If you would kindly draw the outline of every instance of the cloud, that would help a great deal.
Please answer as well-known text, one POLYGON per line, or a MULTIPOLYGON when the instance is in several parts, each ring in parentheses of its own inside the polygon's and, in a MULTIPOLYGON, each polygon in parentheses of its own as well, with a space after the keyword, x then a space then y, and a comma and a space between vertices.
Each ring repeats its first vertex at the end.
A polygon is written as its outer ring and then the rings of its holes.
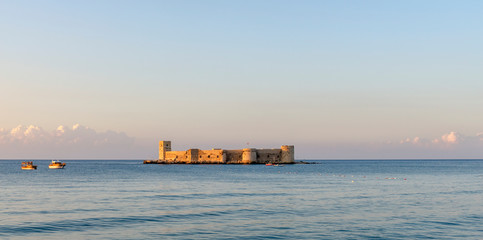
POLYGON ((121 132, 117 132, 109 130, 105 132, 98 132, 88 127, 76 124, 71 127, 67 127, 62 125, 51 131, 47 131, 40 127, 32 125, 26 126, 20 125, 9 130, 0 128, 0 158, 6 159, 7 158, 126 158, 133 157, 133 151, 135 139, 121 132))
POLYGON ((460 143, 465 137, 460 134, 456 132, 451 132, 447 134, 446 134, 441 137, 441 141, 445 143, 454 144, 460 143))
POLYGON ((405 140, 401 140, 400 143, 403 144, 411 143, 414 144, 420 144, 420 143, 425 140, 423 140, 419 137, 416 137, 412 138, 406 138, 405 140))
MULTIPOLYGON (((100 132, 86 126, 76 124, 72 126, 61 125, 53 130, 46 130, 41 127, 33 125, 24 126, 20 125, 11 129, 0 128, 0 159, 129 159, 152 158, 157 156, 157 142, 153 140, 138 140, 123 133, 110 130, 100 132)), ((370 142, 352 142, 342 143, 320 142, 304 142, 296 143, 296 158, 331 159, 413 159, 436 158, 449 159, 474 158, 483 159, 483 132, 471 136, 465 135, 455 131, 451 131, 436 138, 426 138, 418 136, 406 138, 400 141, 370 142)))
POLYGON ((452 130, 451 132, 444 134, 440 137, 434 139, 420 138, 422 137, 407 138, 400 141, 398 146, 391 146, 395 152, 400 152, 405 155, 419 156, 423 158, 483 158, 483 134, 479 133, 473 136, 468 136, 452 130))
POLYGON ((400 141, 401 144, 410 144, 422 146, 445 147, 461 145, 472 145, 483 144, 483 134, 479 133, 474 136, 467 136, 457 132, 453 131, 442 135, 441 137, 431 140, 418 137, 410 138, 405 139, 400 141))
POLYGON ((468 136, 455 131, 443 134, 436 138, 426 138, 418 136, 405 138, 399 141, 363 142, 348 142, 342 143, 320 142, 308 142, 296 144, 296 157, 300 159, 397 159, 483 159, 483 133, 479 133, 473 136, 468 136))

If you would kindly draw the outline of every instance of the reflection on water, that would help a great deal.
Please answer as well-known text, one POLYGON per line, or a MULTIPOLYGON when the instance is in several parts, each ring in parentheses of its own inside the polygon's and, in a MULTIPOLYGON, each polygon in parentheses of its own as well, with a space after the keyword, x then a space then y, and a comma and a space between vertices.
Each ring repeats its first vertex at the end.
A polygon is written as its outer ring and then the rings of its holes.
POLYGON ((17 239, 249 239, 327 239, 338 238, 369 239, 378 238, 389 239, 454 238, 477 239, 482 236, 483 214, 481 203, 483 196, 483 160, 455 161, 322 161, 318 164, 271 167, 260 165, 144 165, 139 161, 67 161, 66 169, 52 170, 47 168, 49 161, 35 161, 38 166, 37 171, 20 171, 20 161, 0 161, 0 238, 17 239))

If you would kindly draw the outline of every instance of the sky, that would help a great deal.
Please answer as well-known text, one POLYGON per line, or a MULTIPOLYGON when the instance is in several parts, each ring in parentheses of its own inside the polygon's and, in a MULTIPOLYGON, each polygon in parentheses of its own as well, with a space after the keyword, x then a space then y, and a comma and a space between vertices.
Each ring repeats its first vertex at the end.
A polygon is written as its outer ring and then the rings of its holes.
POLYGON ((0 0, 0 159, 38 158, 93 159, 138 159, 157 158, 158 140, 172 140, 173 150, 224 148, 277 148, 283 145, 295 145, 295 159, 384 159, 483 158, 483 1, 283 1, 183 1, 48 1, 0 0))

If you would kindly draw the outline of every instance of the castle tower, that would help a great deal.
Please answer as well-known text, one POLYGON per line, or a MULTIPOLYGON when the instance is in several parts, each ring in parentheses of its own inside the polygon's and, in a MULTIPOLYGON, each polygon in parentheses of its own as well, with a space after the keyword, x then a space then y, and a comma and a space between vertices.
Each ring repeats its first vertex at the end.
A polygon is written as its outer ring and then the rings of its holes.
POLYGON ((294 146, 292 145, 284 145, 280 147, 282 151, 281 154, 281 163, 294 163, 294 146))
POLYGON ((171 141, 160 141, 159 144, 159 159, 161 160, 165 160, 166 154, 166 152, 171 151, 171 141))
POLYGON ((188 162, 186 163, 198 163, 199 161, 199 151, 200 153, 199 149, 189 149, 187 152, 188 158, 188 162))
POLYGON ((248 164, 255 163, 257 159, 257 156, 256 149, 250 148, 245 148, 247 149, 243 149, 242 158, 242 163, 244 164, 248 164))

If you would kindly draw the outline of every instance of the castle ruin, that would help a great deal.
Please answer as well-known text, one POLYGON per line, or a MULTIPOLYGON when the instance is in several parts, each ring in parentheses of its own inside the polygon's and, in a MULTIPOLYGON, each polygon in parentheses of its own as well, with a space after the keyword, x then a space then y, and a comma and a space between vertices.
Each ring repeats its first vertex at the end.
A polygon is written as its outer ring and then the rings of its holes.
POLYGON ((277 149, 262 149, 248 148, 236 150, 213 149, 209 150, 191 149, 184 151, 171 151, 171 141, 159 141, 159 158, 155 163, 168 164, 262 164, 269 163, 290 164, 295 163, 294 158, 294 145, 284 145, 277 149))

